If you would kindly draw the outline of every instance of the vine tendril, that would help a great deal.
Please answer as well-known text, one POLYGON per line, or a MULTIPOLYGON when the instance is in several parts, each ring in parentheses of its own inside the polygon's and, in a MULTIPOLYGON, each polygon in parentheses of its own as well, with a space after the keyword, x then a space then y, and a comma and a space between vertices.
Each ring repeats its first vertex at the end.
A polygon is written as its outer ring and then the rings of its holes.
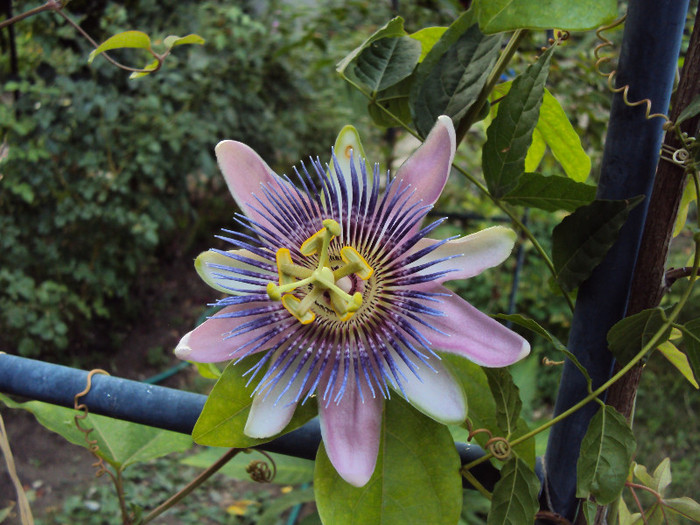
POLYGON ((258 450, 254 449, 265 457, 269 463, 269 465, 266 461, 260 460, 254 460, 246 467, 246 471, 250 476, 253 481, 260 483, 270 483, 275 478, 277 471, 276 464, 272 457, 266 452, 262 450, 258 450), (272 469, 270 466, 271 463, 272 469))
POLYGON ((505 460, 509 458, 512 452, 511 446, 508 440, 504 437, 494 436, 487 428, 474 429, 471 421, 467 418, 466 423, 467 429, 469 433, 467 439, 469 442, 477 435, 481 433, 487 434, 489 439, 485 442, 485 447, 492 455, 494 457, 500 460, 505 460))
POLYGON ((93 369, 88 373, 87 380, 87 385, 84 390, 75 395, 74 400, 74 409, 82 413, 74 415, 75 426, 84 434, 85 440, 88 446, 88 450, 94 455, 97 461, 91 465, 97 468, 96 477, 100 477, 107 472, 114 480, 114 475, 107 469, 103 459, 98 453, 100 450, 96 439, 90 439, 90 434, 95 428, 85 428, 80 425, 80 420, 85 420, 88 416, 88 407, 83 403, 78 404, 80 398, 88 394, 91 389, 93 375, 98 374, 111 375, 103 369, 93 369))

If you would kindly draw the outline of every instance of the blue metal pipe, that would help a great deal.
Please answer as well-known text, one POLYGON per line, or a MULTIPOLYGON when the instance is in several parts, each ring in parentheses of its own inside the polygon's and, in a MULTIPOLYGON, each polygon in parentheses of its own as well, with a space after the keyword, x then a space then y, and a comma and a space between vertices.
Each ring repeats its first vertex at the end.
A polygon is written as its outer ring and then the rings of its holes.
MULTIPOLYGON (((92 385, 88 394, 80 399, 89 407, 90 412, 190 435, 205 403, 207 396, 96 373, 92 379, 92 385)), ((74 406, 74 396, 86 388, 88 372, 68 367, 7 354, 0 354, 0 392, 71 408, 74 406)), ((258 447, 267 451, 314 460, 321 438, 319 421, 315 418, 300 428, 258 447)), ((500 473, 489 463, 483 463, 470 472, 487 488, 491 491, 500 473)), ((461 443, 455 443, 463 465, 484 456, 484 452, 479 446, 461 443)))
MULTIPOLYGON (((648 205, 648 198, 631 213, 616 243, 588 280, 580 286, 569 341, 569 348, 586 368, 593 379, 595 389, 611 377, 613 358, 607 348, 606 336, 611 326, 624 317, 634 268, 648 205)), ((629 85, 629 101, 648 99, 652 101, 652 112, 667 112, 673 84, 688 5, 688 0, 635 0, 629 4, 616 80, 616 86, 629 85)), ((627 199, 641 194, 650 196, 662 141, 662 118, 646 119, 644 106, 630 107, 625 104, 621 94, 615 94, 613 100, 597 195, 598 199, 627 199)), ((573 521, 577 510, 576 489, 576 465, 582 438, 598 405, 591 403, 552 428, 545 457, 546 477, 543 505, 573 521)), ((586 383, 578 370, 568 362, 564 366, 554 414, 560 414, 587 396, 586 383)))

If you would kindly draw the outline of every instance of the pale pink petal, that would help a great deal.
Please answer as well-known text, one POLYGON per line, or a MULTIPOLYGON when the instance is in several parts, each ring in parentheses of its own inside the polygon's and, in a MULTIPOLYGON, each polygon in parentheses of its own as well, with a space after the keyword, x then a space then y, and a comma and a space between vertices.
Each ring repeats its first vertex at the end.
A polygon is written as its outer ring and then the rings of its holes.
POLYGON ((279 433, 285 428, 291 419, 298 403, 295 399, 302 384, 304 375, 303 370, 289 388, 286 388, 291 380, 296 368, 296 364, 292 364, 279 379, 275 381, 274 387, 270 389, 263 386, 259 392, 255 395, 247 421, 243 432, 250 437, 257 438, 266 438, 279 433))
MULTIPOLYGON (((362 399, 353 376, 348 381, 347 389, 338 403, 331 399, 330 403, 318 396, 319 414, 322 437, 326 452, 335 469, 344 480, 353 486, 362 487, 368 482, 374 472, 379 448, 383 403, 383 396, 374 397, 364 389, 362 399)), ((325 387, 319 387, 320 392, 324 391, 325 387)))
POLYGON ((402 179, 404 184, 410 184, 416 191, 413 198, 422 200, 424 205, 431 205, 436 201, 443 189, 449 175, 456 148, 455 130, 451 119, 444 115, 439 117, 433 128, 423 143, 398 169, 396 175, 397 182, 402 179))
MULTIPOLYGON (((209 250, 200 254, 195 261, 195 268, 200 277, 210 286, 219 291, 232 295, 239 295, 244 292, 253 292, 263 290, 269 281, 277 282, 278 277, 276 273, 271 273, 256 266, 215 251, 209 250), (242 274, 235 270, 251 271, 268 275, 267 280, 242 274), (221 266, 229 267, 233 270, 223 270, 221 266)), ((258 262, 262 265, 270 266, 274 263, 247 250, 231 250, 227 253, 258 262)))
POLYGON ((231 193, 240 209, 249 217, 265 225, 269 224, 268 220, 252 208, 260 209, 260 205, 252 195, 263 199, 264 195, 261 188, 261 184, 272 185, 276 180, 274 172, 252 148, 240 142, 225 139, 217 144, 215 151, 218 163, 231 193))
MULTIPOLYGON (((423 265, 427 263, 449 257, 448 259, 427 267, 419 271, 417 275, 426 275, 446 271, 450 272, 432 281, 440 283, 451 280, 466 279, 479 274, 486 269, 499 265, 510 255, 516 239, 515 231, 502 226, 494 226, 464 237, 446 242, 415 262, 414 265, 423 265)), ((408 254, 409 255, 434 244, 440 241, 428 238, 422 238, 408 254)))
MULTIPOLYGON (((404 375, 406 379, 401 384, 404 393, 413 406, 430 417, 444 424, 461 424, 467 416, 467 402, 465 394, 459 384, 448 369, 436 357, 430 357, 429 362, 431 369, 424 363, 418 361, 414 363, 418 377, 405 363, 402 359, 395 357, 396 366, 404 375)), ((401 389, 395 388, 399 393, 401 389)))
POLYGON ((443 333, 427 329, 423 331, 424 336, 429 340, 433 349, 437 351, 444 351, 461 355, 482 366, 489 367, 503 367, 514 363, 525 357, 530 352, 530 345, 524 338, 478 310, 460 297, 441 286, 435 286, 431 291, 449 294, 449 296, 439 297, 441 304, 436 307, 445 314, 441 317, 426 316, 426 320, 435 328, 443 333))
MULTIPOLYGON (((230 337, 226 336, 243 323, 261 317, 257 315, 243 318, 224 318, 212 317, 182 337, 175 350, 175 355, 181 359, 199 362, 221 362, 237 357, 251 349, 254 345, 249 343, 271 329, 267 326, 230 337)), ((229 314, 255 307, 257 303, 247 303, 245 304, 226 307, 215 315, 219 316, 229 314)), ((266 344, 257 349, 256 352, 266 350, 275 344, 283 335, 278 334, 266 344)))

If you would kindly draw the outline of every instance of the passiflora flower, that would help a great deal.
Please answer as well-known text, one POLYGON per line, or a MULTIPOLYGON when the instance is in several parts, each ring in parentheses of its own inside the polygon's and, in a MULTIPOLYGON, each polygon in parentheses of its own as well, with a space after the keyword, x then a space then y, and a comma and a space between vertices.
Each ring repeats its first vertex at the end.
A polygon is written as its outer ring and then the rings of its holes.
POLYGON ((460 238, 436 240, 427 237, 442 221, 421 225, 446 183, 456 148, 453 121, 442 115, 422 145, 401 166, 394 177, 366 167, 357 131, 348 125, 338 137, 330 165, 323 166, 317 158, 295 170, 295 179, 276 175, 252 149, 238 141, 223 141, 216 146, 217 159, 231 193, 244 214, 235 218, 243 231, 225 230, 221 238, 233 245, 230 251, 212 249, 200 255, 194 263, 199 274, 210 286, 229 295, 216 303, 224 309, 183 337, 175 351, 179 357, 200 362, 236 361, 258 352, 264 355, 247 374, 259 379, 244 432, 250 437, 265 438, 281 432, 289 422, 297 405, 313 397, 318 404, 322 437, 329 458, 341 477, 355 486, 363 486, 372 476, 377 458, 383 405, 393 390, 430 417, 447 424, 459 424, 467 417, 464 391, 436 352, 456 353, 486 367, 501 367, 514 363, 529 353, 529 343, 442 286, 445 281, 469 278, 501 262, 510 254, 515 240, 514 231, 497 226, 460 238))

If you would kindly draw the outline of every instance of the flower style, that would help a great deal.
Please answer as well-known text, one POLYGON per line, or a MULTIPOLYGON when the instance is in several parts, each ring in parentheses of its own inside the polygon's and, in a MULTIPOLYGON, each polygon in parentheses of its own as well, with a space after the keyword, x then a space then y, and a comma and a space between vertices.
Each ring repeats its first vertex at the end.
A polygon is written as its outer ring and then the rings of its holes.
POLYGON ((281 432, 289 422, 298 404, 314 396, 318 403, 322 436, 328 456, 340 476, 354 486, 364 486, 372 475, 377 458, 384 401, 393 390, 406 398, 414 407, 441 423, 458 424, 466 418, 466 401, 462 388, 435 351, 456 353, 486 367, 502 367, 513 363, 530 353, 527 341, 481 312, 442 285, 447 280, 466 279, 502 262, 510 253, 516 237, 512 230, 496 226, 465 237, 439 241, 427 237, 442 221, 436 221, 422 228, 421 223, 446 184, 455 151, 455 133, 451 119, 442 115, 423 144, 403 164, 394 176, 381 177, 378 166, 368 172, 356 130, 348 126, 340 134, 330 166, 323 166, 317 158, 295 170, 297 185, 290 178, 277 176, 251 148, 236 141, 223 141, 216 146, 216 156, 232 195, 243 212, 235 221, 252 233, 225 230, 223 238, 235 248, 230 251, 211 250, 200 255, 194 263, 199 274, 210 286, 229 295, 217 303, 224 309, 182 338, 175 352, 180 358, 203 362, 238 360, 258 352, 264 355, 248 373, 251 379, 260 375, 244 432, 250 437, 265 438, 281 432))

